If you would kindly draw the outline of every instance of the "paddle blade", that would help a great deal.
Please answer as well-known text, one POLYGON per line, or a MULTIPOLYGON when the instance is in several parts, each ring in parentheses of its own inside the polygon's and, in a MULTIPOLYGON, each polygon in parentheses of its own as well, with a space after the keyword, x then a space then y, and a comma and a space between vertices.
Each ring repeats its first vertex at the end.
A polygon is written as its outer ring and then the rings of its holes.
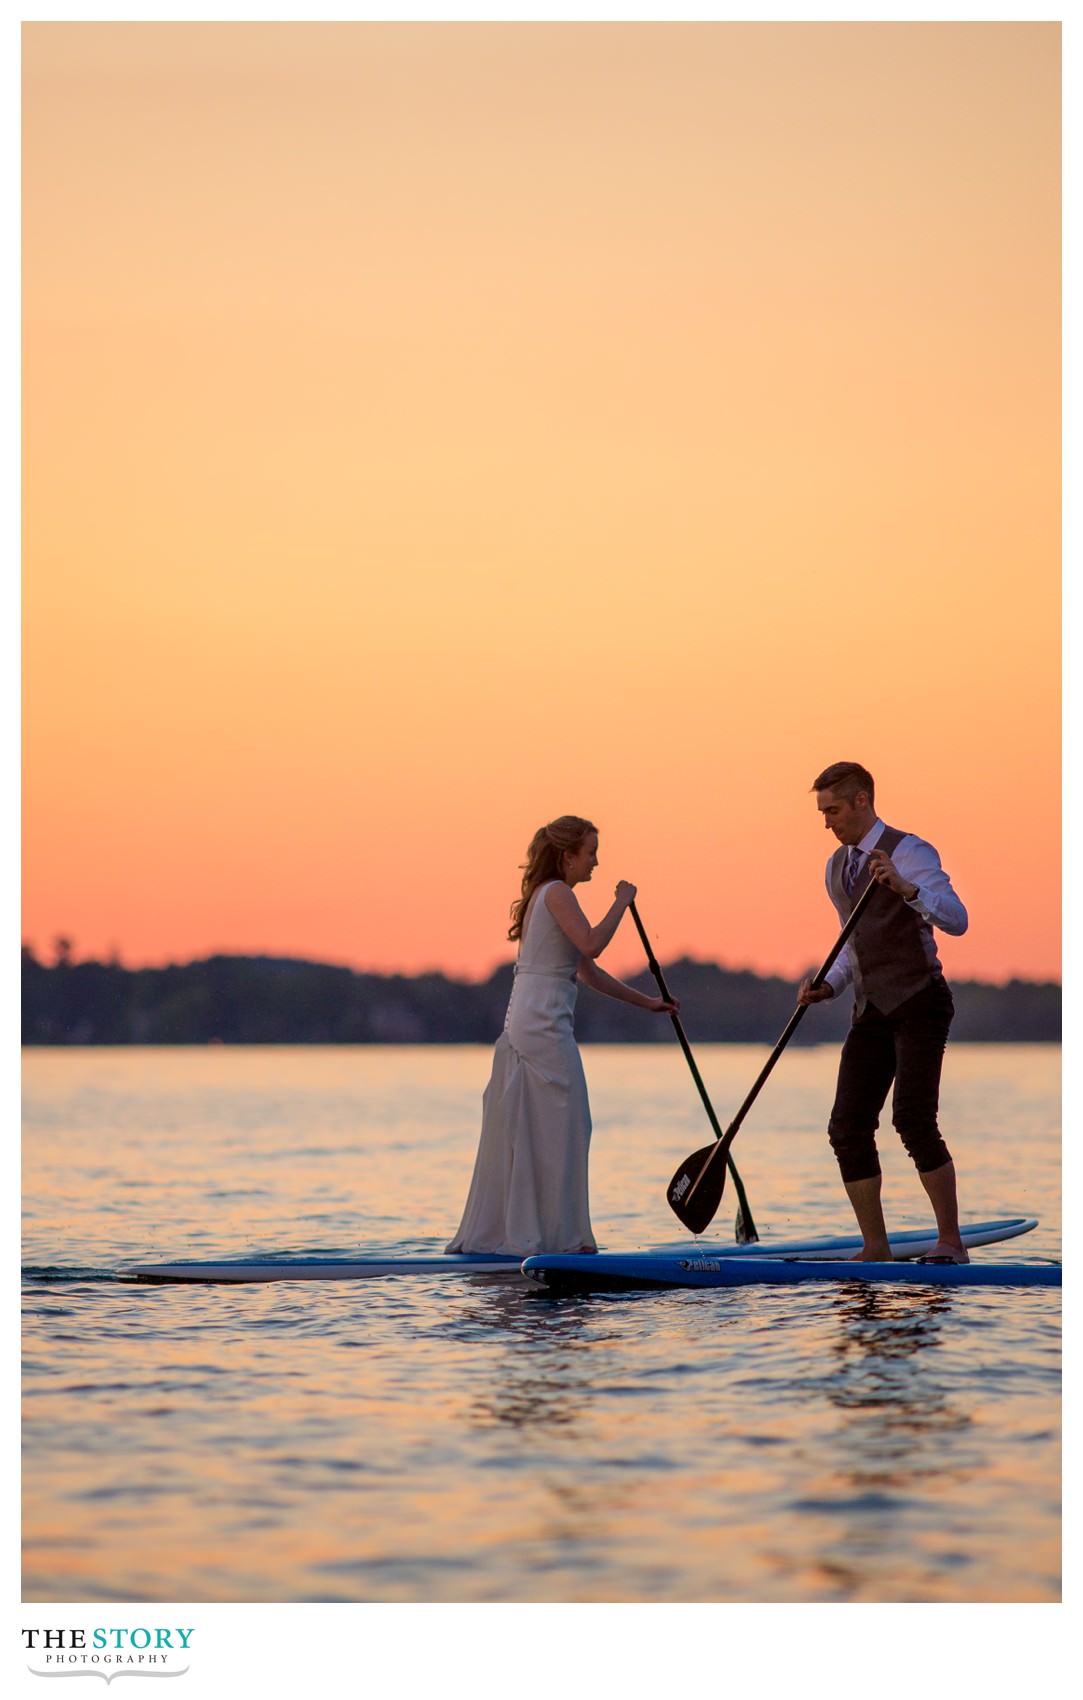
POLYGON ((738 1244, 747 1245, 758 1243, 759 1236, 754 1223, 746 1206, 739 1203, 735 1221, 735 1239, 738 1244))
POLYGON ((725 1187, 727 1168, 725 1155, 719 1152, 720 1141, 716 1141, 686 1159, 672 1177, 667 1190, 668 1203, 682 1224, 695 1234, 703 1233, 716 1213, 725 1187))

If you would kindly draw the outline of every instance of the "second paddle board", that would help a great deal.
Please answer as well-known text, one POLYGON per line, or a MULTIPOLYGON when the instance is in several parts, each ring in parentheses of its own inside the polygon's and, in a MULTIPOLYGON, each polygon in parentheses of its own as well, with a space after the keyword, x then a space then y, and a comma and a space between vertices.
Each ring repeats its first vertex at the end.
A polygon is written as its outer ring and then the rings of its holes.
MULTIPOLYGON (((518 1273, 522 1260, 517 1256, 495 1253, 368 1254, 349 1256, 314 1256, 297 1253, 133 1265, 123 1274, 147 1282, 251 1283, 277 1281, 352 1280, 397 1275, 446 1276, 467 1273, 518 1273)), ((771 1242, 747 1246, 701 1240, 686 1240, 631 1255, 652 1258, 694 1257, 716 1259, 759 1257, 843 1260, 860 1247, 860 1236, 845 1235, 771 1242)), ((1010 1217, 964 1227, 963 1238, 968 1247, 990 1244, 1029 1232, 1037 1225, 1034 1218, 1010 1217)), ((890 1241, 894 1258, 913 1258, 928 1254, 936 1243, 928 1228, 892 1234, 890 1241)), ((595 1263, 595 1256, 580 1261, 595 1263)))

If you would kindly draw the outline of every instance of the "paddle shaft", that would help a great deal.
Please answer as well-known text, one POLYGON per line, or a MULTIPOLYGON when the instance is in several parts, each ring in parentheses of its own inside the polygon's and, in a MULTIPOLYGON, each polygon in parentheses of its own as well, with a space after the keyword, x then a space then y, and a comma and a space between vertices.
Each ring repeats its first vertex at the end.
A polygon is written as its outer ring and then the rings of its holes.
MULTIPOLYGON (((808 1006, 799 1003, 751 1089, 701 1170, 692 1189, 693 1193, 719 1150, 723 1150, 729 1163, 729 1147, 745 1117, 804 1015, 808 1006)), ((810 983, 812 989, 818 989, 847 942, 879 884, 872 878, 843 927, 833 947, 810 983)))
MULTIPOLYGON (((676 1011, 671 1011, 670 1017, 685 1057, 717 1140, 722 1141, 723 1133, 694 1059, 685 1031, 676 1011)), ((673 1001, 660 966, 655 956, 634 901, 628 906, 645 951, 650 971, 655 979, 662 997, 669 1002, 673 1001)), ((733 1160, 727 1153, 727 1163, 737 1193, 743 1232, 739 1227, 739 1235, 742 1240, 759 1240, 741 1179, 733 1160)))

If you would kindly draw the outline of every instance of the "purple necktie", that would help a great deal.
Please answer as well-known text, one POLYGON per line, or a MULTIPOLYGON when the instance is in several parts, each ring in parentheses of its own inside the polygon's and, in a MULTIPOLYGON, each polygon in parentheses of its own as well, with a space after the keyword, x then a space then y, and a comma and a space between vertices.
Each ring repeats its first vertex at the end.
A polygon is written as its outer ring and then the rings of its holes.
POLYGON ((854 845, 850 848, 849 855, 843 878, 844 889, 848 897, 852 895, 857 882, 862 856, 862 852, 854 845))

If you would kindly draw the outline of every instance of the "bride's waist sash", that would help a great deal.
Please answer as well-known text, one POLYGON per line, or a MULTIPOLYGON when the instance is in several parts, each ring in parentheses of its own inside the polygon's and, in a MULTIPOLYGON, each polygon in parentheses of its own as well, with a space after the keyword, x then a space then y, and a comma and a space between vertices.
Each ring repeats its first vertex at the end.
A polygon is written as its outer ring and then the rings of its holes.
POLYGON ((516 963, 514 967, 514 975, 529 974, 566 981, 575 982, 577 975, 576 967, 562 968, 538 966, 528 964, 516 963))

